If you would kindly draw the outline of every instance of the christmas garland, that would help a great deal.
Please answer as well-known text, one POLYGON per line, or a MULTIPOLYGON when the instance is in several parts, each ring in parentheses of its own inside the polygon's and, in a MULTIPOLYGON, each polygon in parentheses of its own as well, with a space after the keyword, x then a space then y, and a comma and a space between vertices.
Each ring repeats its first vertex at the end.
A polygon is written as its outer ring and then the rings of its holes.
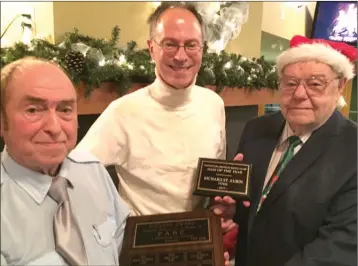
MULTIPOLYGON (((151 83, 155 78, 154 70, 155 66, 150 56, 148 49, 138 49, 135 41, 127 43, 126 48, 119 48, 118 43, 120 30, 117 25, 112 29, 111 40, 95 38, 81 34, 76 28, 72 31, 65 34, 62 43, 54 44, 49 41, 41 39, 32 39, 30 46, 20 42, 15 44, 11 47, 1 48, 0 53, 1 67, 25 56, 32 56, 55 61, 67 72, 74 83, 83 82, 86 86, 86 94, 88 95, 103 82, 111 82, 116 84, 117 90, 120 95, 124 95, 133 83, 151 83)), ((259 89, 264 88, 277 89, 277 79, 276 70, 273 63, 266 61, 263 57, 250 59, 240 55, 223 51, 219 54, 213 53, 208 53, 206 45, 204 48, 202 64, 197 79, 197 85, 204 86, 211 85, 216 87, 216 91, 220 92, 225 86, 240 89, 259 89)))

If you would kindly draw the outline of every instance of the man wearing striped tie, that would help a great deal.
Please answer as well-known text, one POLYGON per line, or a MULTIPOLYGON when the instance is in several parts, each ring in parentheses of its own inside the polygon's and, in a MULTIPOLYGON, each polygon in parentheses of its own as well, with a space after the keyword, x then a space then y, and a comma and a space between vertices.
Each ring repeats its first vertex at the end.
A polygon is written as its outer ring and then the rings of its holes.
POLYGON ((250 187, 251 195, 249 203, 227 197, 215 197, 216 205, 212 206, 213 211, 224 218, 223 228, 227 227, 231 218, 239 224, 236 252, 236 266, 357 266, 357 125, 346 118, 337 110, 346 104, 342 96, 348 80, 354 77, 354 63, 357 58, 356 48, 346 44, 320 40, 313 40, 300 36, 296 36, 290 41, 291 47, 277 58, 277 68, 279 76, 280 103, 281 111, 248 121, 241 138, 236 159, 253 165, 250 187))

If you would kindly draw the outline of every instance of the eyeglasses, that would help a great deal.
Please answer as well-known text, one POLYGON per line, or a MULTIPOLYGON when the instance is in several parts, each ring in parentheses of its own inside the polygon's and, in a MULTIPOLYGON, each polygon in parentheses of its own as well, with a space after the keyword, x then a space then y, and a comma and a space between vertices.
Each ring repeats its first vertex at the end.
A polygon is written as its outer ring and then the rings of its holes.
POLYGON ((201 51, 203 47, 197 42, 196 41, 192 41, 187 43, 183 45, 179 45, 179 44, 173 41, 167 40, 165 40, 160 43, 158 43, 154 40, 152 41, 162 48, 163 51, 169 54, 176 54, 181 47, 183 47, 185 51, 188 55, 194 55, 201 51))
POLYGON ((308 95, 313 96, 318 96, 323 95, 325 91, 329 83, 330 83, 335 80, 340 78, 341 77, 336 77, 329 81, 326 81, 324 78, 320 77, 313 76, 309 78, 305 79, 297 79, 290 77, 285 76, 280 79, 280 88, 284 94, 293 94, 301 83, 302 83, 305 88, 308 95))

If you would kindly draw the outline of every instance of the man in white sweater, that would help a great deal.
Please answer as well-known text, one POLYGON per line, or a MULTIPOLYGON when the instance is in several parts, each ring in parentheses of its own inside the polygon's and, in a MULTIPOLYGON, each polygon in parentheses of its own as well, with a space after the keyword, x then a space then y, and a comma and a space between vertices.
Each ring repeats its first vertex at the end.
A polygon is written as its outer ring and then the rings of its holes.
POLYGON ((194 175, 199 157, 220 158, 224 159, 226 154, 225 111, 222 99, 212 90, 195 85, 197 74, 201 66, 203 49, 203 23, 200 15, 188 4, 169 4, 163 3, 148 19, 150 30, 149 50, 156 65, 156 80, 148 86, 112 102, 93 125, 77 148, 91 151, 104 165, 115 165, 119 180, 119 193, 132 208, 132 215, 145 215, 188 211, 204 207, 205 198, 192 195, 194 175))

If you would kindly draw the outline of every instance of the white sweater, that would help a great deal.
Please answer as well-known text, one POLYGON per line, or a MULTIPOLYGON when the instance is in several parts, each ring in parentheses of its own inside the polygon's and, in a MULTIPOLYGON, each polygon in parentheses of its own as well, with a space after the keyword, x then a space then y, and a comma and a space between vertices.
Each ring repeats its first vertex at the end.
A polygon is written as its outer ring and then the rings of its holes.
POLYGON ((194 184, 194 172, 197 166, 199 157, 214 158, 225 158, 226 150, 225 113, 223 100, 212 90, 193 85, 181 90, 174 89, 166 85, 161 79, 157 78, 153 84, 113 101, 92 126, 77 148, 89 150, 105 165, 115 165, 119 180, 119 193, 132 209, 132 215, 143 215, 189 211, 198 208, 203 207, 205 198, 191 195, 194 184))

